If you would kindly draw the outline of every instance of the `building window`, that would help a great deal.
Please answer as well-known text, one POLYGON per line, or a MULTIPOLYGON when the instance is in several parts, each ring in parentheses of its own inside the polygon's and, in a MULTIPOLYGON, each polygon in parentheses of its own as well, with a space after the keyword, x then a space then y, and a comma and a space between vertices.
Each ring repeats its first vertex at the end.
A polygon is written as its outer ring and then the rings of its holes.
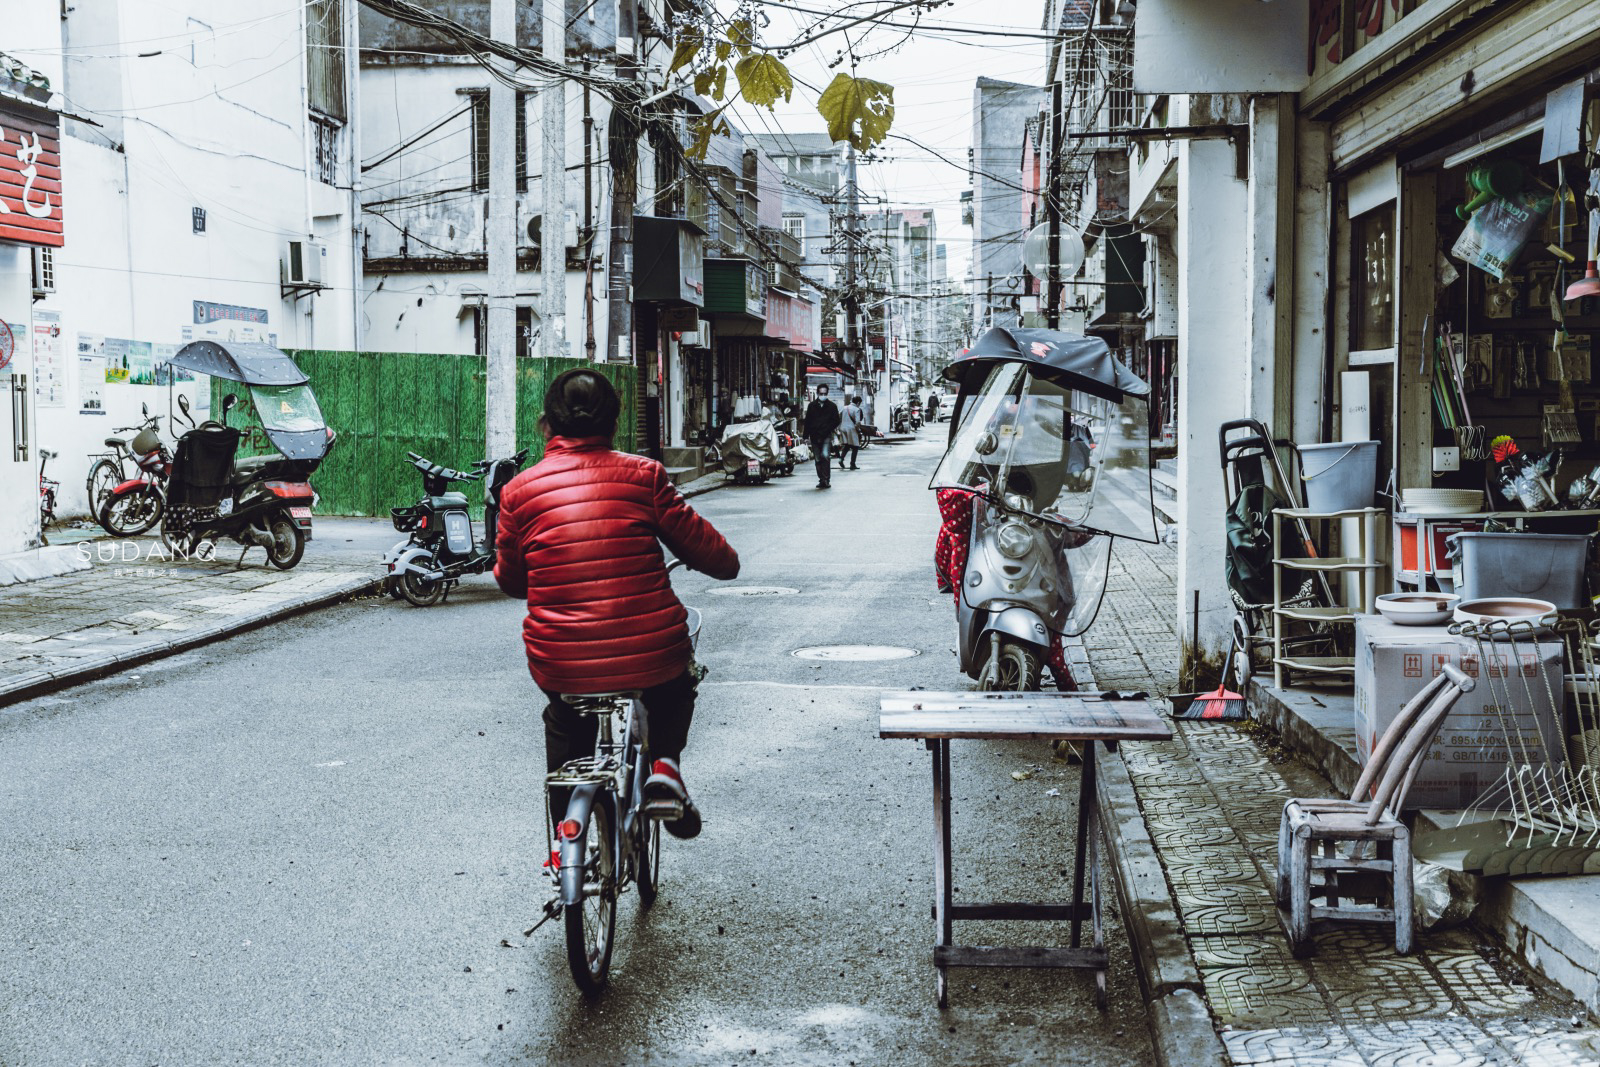
POLYGON ((314 141, 314 175, 318 181, 331 185, 336 185, 338 177, 338 137, 340 130, 339 124, 321 114, 313 113, 310 122, 311 131, 314 141))
MULTIPOLYGON (((536 354, 533 309, 529 306, 518 306, 515 310, 515 343, 516 357, 520 359, 531 358, 536 354)), ((488 356, 488 307, 479 306, 472 309, 475 355, 488 356)))
POLYGON ((1392 349, 1395 344, 1394 314, 1395 288, 1395 210, 1392 203, 1351 219, 1351 329, 1350 346, 1353 351, 1370 351, 1392 349))
POLYGON ((55 292, 55 248, 48 246, 34 246, 32 261, 32 289, 37 294, 55 292))
MULTIPOLYGON (((483 192, 489 189, 490 113, 489 92, 483 88, 465 91, 471 100, 472 142, 472 187, 474 191, 483 192)), ((528 189, 527 103, 530 93, 518 91, 516 98, 516 158, 515 184, 518 191, 525 193, 528 189)))
POLYGON ((786 233, 795 238, 797 242, 802 242, 802 251, 805 238, 805 219, 803 215, 797 214, 783 216, 783 228, 786 233))
POLYGON ((305 7, 307 30, 307 79, 308 101, 312 110, 342 122, 348 118, 345 101, 344 0, 307 0, 305 7))

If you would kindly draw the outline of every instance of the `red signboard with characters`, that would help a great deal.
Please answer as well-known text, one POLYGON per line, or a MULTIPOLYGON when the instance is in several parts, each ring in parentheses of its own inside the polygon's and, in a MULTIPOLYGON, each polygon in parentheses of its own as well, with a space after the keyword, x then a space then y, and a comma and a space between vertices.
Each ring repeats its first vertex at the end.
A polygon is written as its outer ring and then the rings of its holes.
POLYGON ((60 163, 59 122, 53 115, 47 120, 26 115, 0 102, 0 240, 36 245, 62 246, 64 242, 64 219, 60 163))

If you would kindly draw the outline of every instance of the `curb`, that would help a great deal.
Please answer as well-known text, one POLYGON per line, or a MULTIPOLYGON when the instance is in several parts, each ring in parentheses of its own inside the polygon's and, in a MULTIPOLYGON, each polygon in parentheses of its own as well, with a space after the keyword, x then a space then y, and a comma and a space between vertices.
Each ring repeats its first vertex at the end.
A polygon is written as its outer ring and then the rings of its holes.
POLYGON ((0 708, 118 673, 125 669, 201 647, 224 638, 380 591, 384 579, 375 577, 356 586, 327 591, 305 600, 283 604, 259 615, 230 620, 185 633, 160 644, 97 657, 80 665, 56 671, 33 670, 21 675, 0 680, 0 708))
MULTIPOLYGON (((1139 807, 1136 791, 1119 752, 1114 759, 1099 759, 1096 787, 1107 851, 1116 869, 1115 892, 1133 950, 1135 966, 1148 1003, 1150 1031, 1160 1067, 1223 1067, 1230 1062, 1203 997, 1203 983, 1190 951, 1164 872, 1139 807)), ((1079 642, 1069 642, 1067 649, 1072 671, 1081 689, 1097 690, 1088 658, 1079 642)))

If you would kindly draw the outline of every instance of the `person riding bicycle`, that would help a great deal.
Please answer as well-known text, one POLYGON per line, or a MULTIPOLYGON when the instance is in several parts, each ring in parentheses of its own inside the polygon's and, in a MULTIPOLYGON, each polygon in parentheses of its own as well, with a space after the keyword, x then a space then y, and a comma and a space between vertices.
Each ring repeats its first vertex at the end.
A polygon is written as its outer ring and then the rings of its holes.
MULTIPOLYGON (((509 482, 501 497, 495 576, 501 591, 528 603, 523 630, 530 672, 548 701, 544 714, 548 770, 593 752, 598 726, 595 718, 578 714, 561 696, 639 691, 645 708, 652 768, 644 787, 646 797, 680 801, 684 815, 665 824, 680 839, 698 835, 702 820, 684 785, 679 763, 686 742, 697 693, 686 611, 672 590, 661 546, 690 567, 723 581, 738 577, 739 556, 719 532, 684 500, 658 461, 613 450, 613 440, 621 405, 613 385, 599 373, 581 368, 561 373, 548 387, 539 426, 547 441, 544 458, 509 482)), ((560 819, 565 800, 552 794, 552 816, 560 819)))

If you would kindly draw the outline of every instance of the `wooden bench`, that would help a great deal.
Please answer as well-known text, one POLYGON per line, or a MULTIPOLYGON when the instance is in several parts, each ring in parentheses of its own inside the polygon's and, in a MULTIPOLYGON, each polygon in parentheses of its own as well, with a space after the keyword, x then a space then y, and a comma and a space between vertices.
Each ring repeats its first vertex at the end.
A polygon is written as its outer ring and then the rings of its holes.
POLYGON ((947 967, 1033 967, 1090 969, 1096 971, 1096 1003, 1106 1010, 1106 963, 1100 902, 1099 829, 1095 782, 1097 742, 1112 750, 1120 740, 1168 740, 1173 732, 1147 699, 1110 699, 1073 693, 953 692, 889 692, 880 699, 880 738, 922 739, 932 754, 935 839, 934 959, 939 1007, 948 1006, 947 967), (955 903, 951 849, 950 768, 949 741, 956 739, 1014 740, 1019 739, 1083 741, 1084 757, 1080 783, 1071 899, 1066 903, 955 903), (954 920, 1062 920, 1071 922, 1070 947, 959 946, 952 943, 954 920), (1082 947, 1083 920, 1091 923, 1092 947, 1082 947), (1089 878, 1087 901, 1083 886, 1086 867, 1089 878))

